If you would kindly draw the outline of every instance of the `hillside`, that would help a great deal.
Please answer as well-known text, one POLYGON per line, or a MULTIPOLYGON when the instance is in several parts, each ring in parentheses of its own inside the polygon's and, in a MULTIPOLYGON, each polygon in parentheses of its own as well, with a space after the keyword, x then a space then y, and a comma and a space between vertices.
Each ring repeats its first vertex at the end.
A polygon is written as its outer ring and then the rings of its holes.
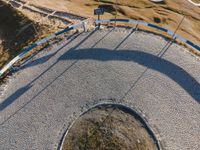
POLYGON ((16 56, 18 54, 27 46, 33 42, 38 40, 46 36, 47 35, 56 31, 54 26, 49 25, 42 25, 38 23, 34 20, 29 18, 25 15, 18 11, 14 9, 9 5, 5 3, 2 1, 0 1, 0 67, 4 66, 10 60, 16 56))
POLYGON ((18 50, 20 44, 21 46, 25 44, 26 44, 31 37, 31 36, 35 34, 35 32, 33 26, 30 26, 25 32, 21 32, 20 34, 20 28, 21 30, 23 26, 34 23, 34 22, 30 20, 26 17, 13 9, 11 7, 0 1, 0 6, 1 4, 0 11, 0 35, 1 42, 0 49, 0 66, 1 66, 6 63, 7 60, 10 59, 15 56, 18 50))
MULTIPOLYGON (((165 0, 165 2, 160 4, 154 3, 147 0, 119 0, 116 7, 118 12, 117 17, 120 18, 128 18, 145 21, 150 23, 154 23, 172 30, 175 30, 184 15, 186 16, 181 27, 178 32, 179 34, 200 45, 200 8, 193 5, 186 0, 178 0, 174 1, 170 0, 165 0)), ((82 15, 82 16, 93 17, 93 9, 99 7, 104 7, 107 12, 102 18, 112 18, 115 13, 115 6, 114 4, 115 0, 100 0, 100 2, 97 0, 57 0, 53 1, 47 0, 22 0, 25 2, 42 7, 47 7, 53 9, 71 12, 82 15)))
POLYGON ((73 14, 78 16, 82 16, 82 18, 97 18, 93 14, 94 9, 99 7, 104 8, 106 12, 101 18, 103 19, 114 18, 117 10, 117 18, 126 18, 138 20, 156 24, 158 25, 175 31, 177 27, 183 18, 184 15, 185 17, 177 33, 186 38, 192 41, 198 45, 200 45, 200 8, 195 6, 186 0, 179 0, 173 1, 169 0, 165 0, 165 2, 159 3, 154 3, 148 0, 118 0, 116 5, 114 0, 83 0, 53 0, 55 1, 45 0, 42 1, 38 0, 15 0, 21 3, 31 7, 39 8, 39 10, 54 11, 60 12, 56 13, 62 16, 62 12, 66 12, 72 14, 70 18, 67 14, 67 19, 71 18, 73 20, 69 20, 65 23, 56 18, 49 18, 43 14, 39 14, 33 10, 27 9, 24 7, 18 11, 14 9, 10 6, 1 1, 0 2, 0 67, 1 67, 18 54, 27 46, 33 42, 34 42, 49 34, 53 33, 62 28, 66 27, 68 24, 80 21, 77 17, 74 18, 73 14))

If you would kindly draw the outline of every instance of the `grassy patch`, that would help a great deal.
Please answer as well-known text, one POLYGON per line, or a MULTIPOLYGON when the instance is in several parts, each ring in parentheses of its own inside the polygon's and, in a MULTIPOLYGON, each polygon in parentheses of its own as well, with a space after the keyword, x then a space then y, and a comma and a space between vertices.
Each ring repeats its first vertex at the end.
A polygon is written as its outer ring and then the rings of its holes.
MULTIPOLYGON (((36 5, 39 5, 50 8, 60 10, 72 12, 76 14, 80 14, 84 16, 91 17, 97 17, 93 15, 93 9, 94 9, 100 6, 106 8, 106 13, 101 17, 104 19, 113 18, 115 14, 115 7, 118 13, 116 18, 126 18, 140 20, 148 22, 158 24, 158 25, 175 31, 184 14, 186 16, 184 21, 179 30, 178 29, 178 34, 190 40, 199 45, 200 45, 200 11, 199 7, 197 7, 191 4, 186 0, 178 0, 174 1, 170 0, 167 0, 163 3, 154 3, 149 0, 117 0, 117 5, 115 6, 115 0, 75 0, 68 1, 64 0, 48 1, 50 0, 24 0, 36 5)), ((195 0, 198 1, 200 0, 195 0)))
POLYGON ((155 150, 156 148, 152 140, 143 126, 137 119, 130 115, 118 109, 114 109, 110 107, 111 108, 96 108, 90 111, 79 118, 75 123, 68 133, 63 146, 63 150, 120 150, 124 149, 129 150, 155 150))
POLYGON ((196 3, 200 3, 200 0, 191 0, 196 3))
POLYGON ((6 64, 18 54, 23 51, 24 47, 25 48, 32 43, 40 39, 53 32, 55 32, 51 26, 45 25, 41 25, 31 20, 27 17, 21 13, 12 8, 10 5, 4 3, 4 2, 0 1, 0 52, 0 68, 4 66, 6 64))

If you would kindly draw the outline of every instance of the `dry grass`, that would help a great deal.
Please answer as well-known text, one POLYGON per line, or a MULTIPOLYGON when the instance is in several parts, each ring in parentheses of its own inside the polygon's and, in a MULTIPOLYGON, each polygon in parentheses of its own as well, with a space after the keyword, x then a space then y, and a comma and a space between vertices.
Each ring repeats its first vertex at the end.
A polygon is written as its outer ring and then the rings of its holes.
POLYGON ((200 3, 200 0, 191 0, 196 3, 200 3))
MULTIPOLYGON (((156 4, 147 0, 118 0, 117 9, 118 13, 117 18, 127 18, 145 21, 150 23, 154 23, 172 30, 175 30, 184 14, 186 17, 181 27, 178 31, 179 34, 188 39, 200 45, 200 8, 196 7, 190 3, 186 0, 178 0, 174 1, 170 0, 165 0, 165 3, 156 4)), ((50 0, 22 0, 24 1, 28 1, 32 4, 50 8, 53 9, 67 11, 84 16, 91 17, 96 17, 93 14, 93 9, 101 5, 106 8, 106 12, 103 18, 112 18, 115 13, 115 6, 114 4, 115 0, 100 0, 100 2, 97 0, 50 0)))
POLYGON ((0 38, 2 42, 1 41, 0 50, 0 66, 4 65, 7 61, 8 60, 12 59, 17 53, 18 50, 17 49, 18 45, 24 44, 28 42, 28 40, 32 34, 35 32, 33 26, 31 26, 25 31, 29 33, 27 34, 20 34, 19 32, 22 27, 29 24, 34 23, 26 17, 20 13, 12 9, 10 6, 6 5, 2 2, 0 2, 0 5, 4 5, 4 6, 0 8, 0 28, 1 36, 0 38))
POLYGON ((42 25, 37 23, 33 20, 30 19, 26 16, 20 12, 17 11, 10 6, 1 1, 0 2, 0 6, 4 6, 0 8, 0 68, 2 67, 12 59, 30 44, 50 34, 50 33, 54 33, 57 29, 52 26, 48 25, 42 25))
POLYGON ((134 150, 155 150, 156 148, 152 140, 143 126, 137 119, 130 115, 118 109, 114 109, 110 107, 111 108, 96 108, 83 115, 82 117, 78 119, 68 133, 63 146, 63 150, 85 150, 83 149, 92 150, 134 150))
MULTIPOLYGON (((114 4, 115 0, 100 0, 100 2, 97 0, 42 0, 21 0, 19 1, 29 2, 29 4, 50 9, 69 12, 86 17, 96 18, 96 16, 93 16, 93 10, 98 7, 102 7, 105 8, 106 12, 102 19, 114 18, 116 8, 117 12, 117 18, 127 18, 144 21, 156 24, 172 30, 175 30, 184 15, 186 16, 180 28, 177 32, 182 36, 190 40, 199 45, 200 45, 200 9, 196 7, 190 3, 186 0, 179 0, 173 1, 169 0, 165 0, 165 3, 156 4, 147 0, 118 0, 117 6, 114 4)), ((34 13, 29 10, 23 10, 23 14, 16 11, 6 5, 7 6, 0 7, 0 67, 4 65, 15 56, 20 52, 29 44, 44 37, 49 34, 54 32, 60 28, 64 28, 61 22, 53 20, 45 19, 37 13, 34 13), (32 23, 34 25, 38 33, 36 34, 34 29, 32 25, 25 30, 22 30, 26 25, 32 23), (36 23, 37 20, 42 20, 41 23, 36 23)), ((0 6, 5 5, 0 0, 0 6)))

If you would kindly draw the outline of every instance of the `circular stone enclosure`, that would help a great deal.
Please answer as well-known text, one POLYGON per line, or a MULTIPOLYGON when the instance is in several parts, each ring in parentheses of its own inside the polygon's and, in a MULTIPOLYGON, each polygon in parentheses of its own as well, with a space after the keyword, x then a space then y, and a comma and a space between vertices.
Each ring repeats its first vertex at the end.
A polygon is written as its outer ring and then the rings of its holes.
POLYGON ((137 112, 130 108, 119 104, 101 104, 90 109, 81 115, 72 125, 67 131, 65 135, 62 143, 61 150, 84 150, 82 149, 92 150, 96 149, 101 150, 119 150, 123 149, 130 150, 156 150, 160 149, 158 142, 154 135, 152 131, 144 120, 137 112))

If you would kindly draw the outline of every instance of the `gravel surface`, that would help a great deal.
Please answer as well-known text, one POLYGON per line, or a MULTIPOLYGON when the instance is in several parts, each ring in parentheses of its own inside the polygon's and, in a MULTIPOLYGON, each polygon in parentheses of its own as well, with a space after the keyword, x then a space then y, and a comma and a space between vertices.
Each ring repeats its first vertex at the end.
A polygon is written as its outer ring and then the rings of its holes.
POLYGON ((200 61, 193 56, 184 48, 175 44, 165 45, 169 42, 158 36, 138 31, 116 28, 115 30, 107 29, 100 31, 92 31, 64 41, 63 45, 54 45, 51 51, 44 51, 29 61, 8 80, 7 84, 1 86, 0 109, 0 149, 4 150, 9 149, 56 149, 66 129, 70 124, 74 120, 84 111, 98 103, 109 102, 121 103, 137 110, 143 115, 154 131, 163 148, 171 150, 184 150, 188 149, 197 150, 200 146, 200 89, 200 61))

